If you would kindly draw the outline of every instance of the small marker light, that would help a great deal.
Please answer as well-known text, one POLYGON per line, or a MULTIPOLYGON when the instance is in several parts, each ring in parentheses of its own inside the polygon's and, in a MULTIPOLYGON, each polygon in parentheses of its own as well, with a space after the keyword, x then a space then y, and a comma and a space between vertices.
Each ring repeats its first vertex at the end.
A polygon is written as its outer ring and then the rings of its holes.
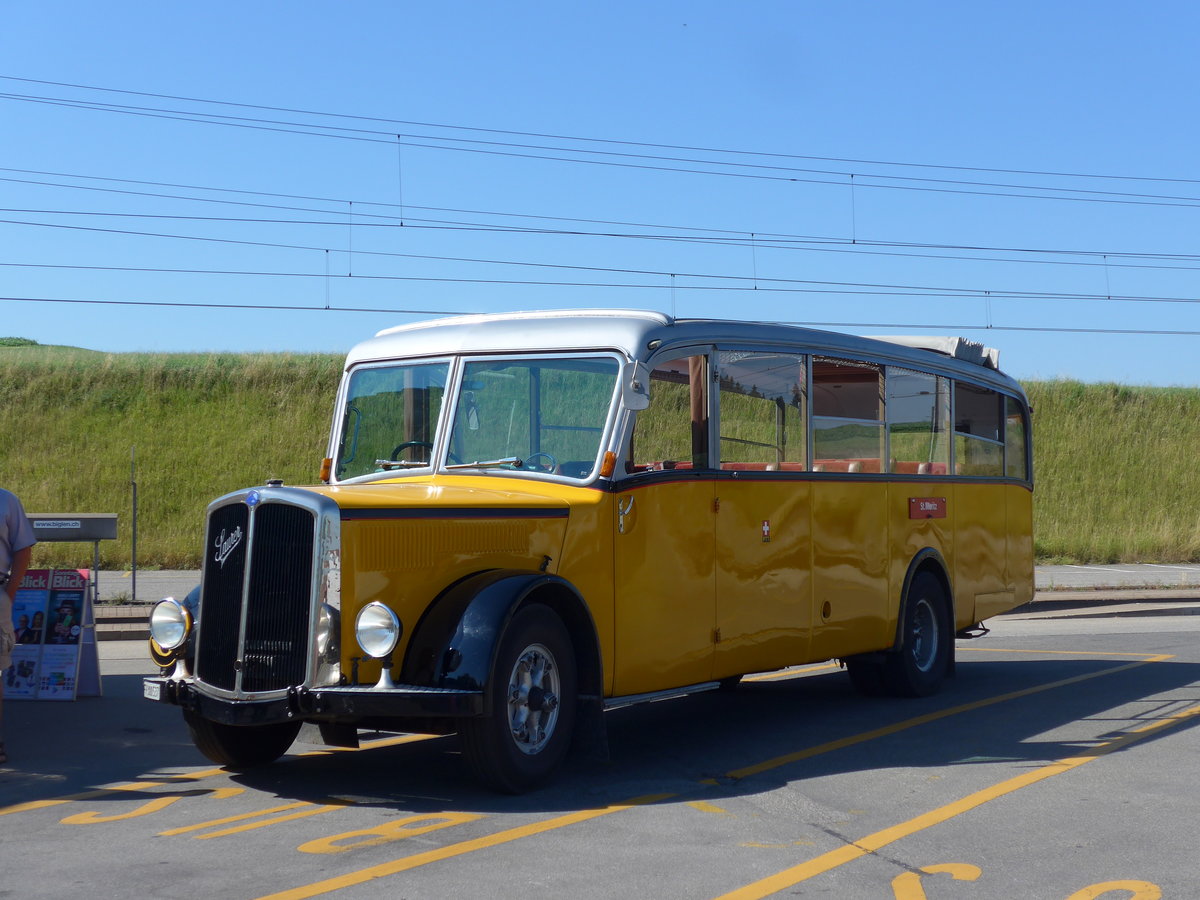
POLYGON ((617 456, 613 451, 606 451, 603 456, 600 471, 600 476, 606 478, 611 478, 616 468, 617 456))

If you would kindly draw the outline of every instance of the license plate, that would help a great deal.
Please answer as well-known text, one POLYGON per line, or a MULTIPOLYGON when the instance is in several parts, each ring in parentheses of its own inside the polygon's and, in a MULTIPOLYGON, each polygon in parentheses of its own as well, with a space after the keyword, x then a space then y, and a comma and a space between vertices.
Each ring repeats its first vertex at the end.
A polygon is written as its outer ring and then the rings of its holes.
POLYGON ((158 682, 147 680, 143 682, 143 688, 144 698, 160 702, 162 685, 158 682))

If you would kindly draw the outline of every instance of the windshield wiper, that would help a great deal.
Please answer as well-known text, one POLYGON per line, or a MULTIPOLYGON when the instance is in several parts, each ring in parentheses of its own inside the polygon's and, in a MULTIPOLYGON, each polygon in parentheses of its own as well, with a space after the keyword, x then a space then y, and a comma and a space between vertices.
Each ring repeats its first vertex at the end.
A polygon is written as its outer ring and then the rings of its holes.
POLYGON ((406 468, 429 467, 431 463, 428 461, 410 461, 398 460, 376 459, 374 464, 385 469, 398 468, 406 468))
POLYGON ((518 457, 507 457, 498 459, 465 463, 450 464, 445 466, 446 469, 489 468, 495 468, 509 466, 520 469, 523 465, 523 460, 518 457))

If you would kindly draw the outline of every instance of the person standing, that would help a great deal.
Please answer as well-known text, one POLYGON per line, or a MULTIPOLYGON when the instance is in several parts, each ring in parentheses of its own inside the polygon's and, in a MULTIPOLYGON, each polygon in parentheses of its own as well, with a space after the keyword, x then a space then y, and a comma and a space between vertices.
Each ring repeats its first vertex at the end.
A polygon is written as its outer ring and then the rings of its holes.
MULTIPOLYGON (((10 666, 15 637, 12 615, 12 598, 23 580, 30 561, 31 549, 36 542, 32 527, 18 498, 10 492, 0 488, 0 674, 10 666)), ((3 728, 3 679, 0 679, 0 765, 7 762, 3 728)))

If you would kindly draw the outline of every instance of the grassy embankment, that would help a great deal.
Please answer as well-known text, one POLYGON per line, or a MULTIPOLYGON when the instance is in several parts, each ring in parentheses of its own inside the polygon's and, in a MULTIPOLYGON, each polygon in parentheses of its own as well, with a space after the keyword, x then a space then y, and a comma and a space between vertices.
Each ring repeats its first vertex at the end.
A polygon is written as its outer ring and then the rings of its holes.
MULTIPOLYGON (((19 494, 29 512, 54 513, 76 512, 117 513, 119 540, 100 542, 101 567, 129 568, 131 556, 132 513, 131 456, 135 456, 138 494, 138 562, 141 567, 178 568, 197 566, 202 551, 204 510, 211 498, 276 477, 290 483, 314 483, 327 444, 331 405, 343 357, 320 355, 111 354, 50 347, 0 347, 0 396, 4 397, 5 425, 0 441, 0 485, 19 494)), ((90 565, 91 545, 42 543, 35 550, 35 566, 90 565)))
POLYGON ((1200 562, 1200 466, 1196 455, 1200 440, 1200 388, 1158 388, 1054 381, 1025 384, 1034 408, 1035 466, 1035 533, 1037 554, 1045 562, 1200 562))
MULTIPOLYGON (((140 567, 194 567, 200 558, 204 508, 208 501, 231 490, 281 477, 287 483, 312 483, 324 452, 341 357, 322 355, 205 355, 108 354, 60 348, 0 346, 0 390, 6 412, 0 446, 0 485, 17 492, 31 512, 117 512, 120 540, 100 543, 103 567, 128 568, 131 548, 130 448, 136 448, 139 513, 138 554, 140 567)), ((1089 385, 1063 381, 1027 384, 1035 408, 1036 546, 1042 560, 1087 562, 1200 561, 1200 470, 1195 457, 1200 438, 1200 390, 1089 385)), ((38 566, 90 564, 90 545, 41 544, 33 560, 38 566)))

